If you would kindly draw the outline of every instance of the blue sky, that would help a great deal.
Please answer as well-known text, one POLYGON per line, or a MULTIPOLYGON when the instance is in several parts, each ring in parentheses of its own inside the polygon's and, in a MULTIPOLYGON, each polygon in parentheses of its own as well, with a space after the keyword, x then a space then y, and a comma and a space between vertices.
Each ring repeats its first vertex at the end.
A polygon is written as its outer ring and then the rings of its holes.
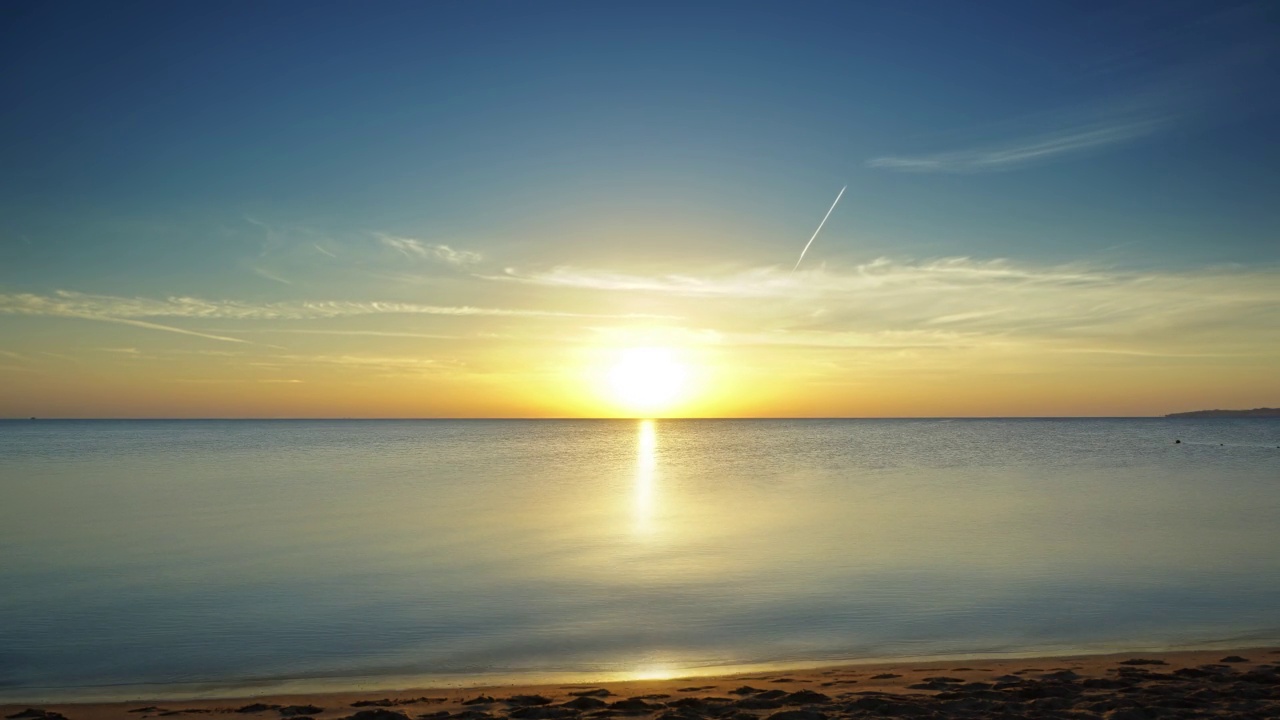
MULTIPOLYGON (((850 187, 805 262, 819 268, 960 258, 1041 268, 1080 264, 1116 272, 1194 273, 1222 267, 1245 271, 1273 268, 1280 257, 1280 141, 1280 13, 1271 3, 781 2, 687 3, 494 2, 48 3, 8 3, 0 13, 0 166, 0 292, 48 297, 59 290, 120 298, 192 297, 239 302, 387 301, 530 307, 542 301, 486 277, 575 266, 605 273, 711 275, 790 265, 841 186, 850 187), (387 280, 398 265, 435 260, 410 283, 387 280), (397 250, 394 238, 414 240, 424 252, 397 250), (471 254, 441 259, 435 247, 471 254)), ((654 304, 636 299, 616 304, 629 311, 654 304)))

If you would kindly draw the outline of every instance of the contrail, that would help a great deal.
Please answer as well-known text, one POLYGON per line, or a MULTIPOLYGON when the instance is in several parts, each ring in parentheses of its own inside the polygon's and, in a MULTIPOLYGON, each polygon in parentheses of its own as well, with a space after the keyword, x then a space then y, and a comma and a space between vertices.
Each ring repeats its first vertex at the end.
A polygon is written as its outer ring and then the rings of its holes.
POLYGON ((803 249, 797 262, 793 268, 793 273, 798 268, 807 251, 820 232, 848 186, 846 185, 841 189, 836 198, 810 239, 803 249))

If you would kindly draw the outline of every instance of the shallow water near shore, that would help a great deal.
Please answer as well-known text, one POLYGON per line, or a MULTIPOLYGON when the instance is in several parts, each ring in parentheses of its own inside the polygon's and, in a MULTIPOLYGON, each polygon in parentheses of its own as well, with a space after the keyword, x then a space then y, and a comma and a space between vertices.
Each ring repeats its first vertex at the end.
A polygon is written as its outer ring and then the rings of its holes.
POLYGON ((369 421, 6 421, 0 430, 0 699, 104 686, 221 685, 421 676, 551 677, 560 674, 660 675, 707 667, 880 658, 1276 642, 1280 631, 1280 421, 1261 419, 1009 420, 369 421))

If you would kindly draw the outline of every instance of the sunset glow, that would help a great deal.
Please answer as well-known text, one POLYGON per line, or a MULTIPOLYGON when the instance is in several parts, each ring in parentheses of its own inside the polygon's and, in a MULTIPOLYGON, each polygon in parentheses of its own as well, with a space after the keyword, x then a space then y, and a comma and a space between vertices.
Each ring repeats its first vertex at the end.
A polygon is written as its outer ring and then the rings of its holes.
POLYGON ((381 11, 337 3, 305 34, 343 47, 338 59, 318 40, 280 48, 294 21, 275 6, 218 6, 218 22, 190 24, 180 3, 161 13, 123 10, 96 34, 102 48, 60 33, 68 19, 42 3, 13 23, 7 176, 0 193, 0 417, 371 417, 375 418, 1125 416, 1280 404, 1280 257, 1277 253, 1279 163, 1265 161, 1274 137, 1275 32, 1249 14, 1153 5, 1112 35, 1113 18, 1099 11, 1013 3, 999 12, 943 3, 929 13, 901 4, 814 4, 799 8, 696 5, 395 3, 381 11), (1217 29, 1140 41, 1165 12, 1217 29), (138 68, 167 68, 183 81, 171 88, 138 68), (1151 56, 1114 61, 1155 43, 1177 64, 1151 56), (628 43, 604 43, 599 28, 628 28, 628 43), (864 28, 873 44, 850 40, 850 28, 864 28))
POLYGON ((618 403, 624 408, 641 414, 662 412, 679 399, 684 388, 687 371, 670 349, 645 347, 622 350, 617 363, 610 372, 609 378, 611 390, 618 403))

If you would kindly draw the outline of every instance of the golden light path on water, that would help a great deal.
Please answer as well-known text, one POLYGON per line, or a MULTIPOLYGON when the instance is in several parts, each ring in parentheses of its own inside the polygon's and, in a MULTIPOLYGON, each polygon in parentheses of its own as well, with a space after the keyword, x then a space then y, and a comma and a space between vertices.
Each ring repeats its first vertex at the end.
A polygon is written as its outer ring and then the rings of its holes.
POLYGON ((634 518, 634 532, 641 540, 654 534, 654 519, 656 460, 657 440, 654 420, 647 419, 639 421, 638 432, 635 491, 633 508, 634 518))
MULTIPOLYGON (((656 522, 657 438, 655 420, 642 418, 637 425, 637 443, 636 470, 632 508, 633 516, 633 531, 636 541, 646 543, 655 539, 657 534, 656 522)), ((669 679, 676 674, 675 667, 664 658, 649 656, 638 662, 635 669, 622 675, 623 680, 654 680, 669 679)))

